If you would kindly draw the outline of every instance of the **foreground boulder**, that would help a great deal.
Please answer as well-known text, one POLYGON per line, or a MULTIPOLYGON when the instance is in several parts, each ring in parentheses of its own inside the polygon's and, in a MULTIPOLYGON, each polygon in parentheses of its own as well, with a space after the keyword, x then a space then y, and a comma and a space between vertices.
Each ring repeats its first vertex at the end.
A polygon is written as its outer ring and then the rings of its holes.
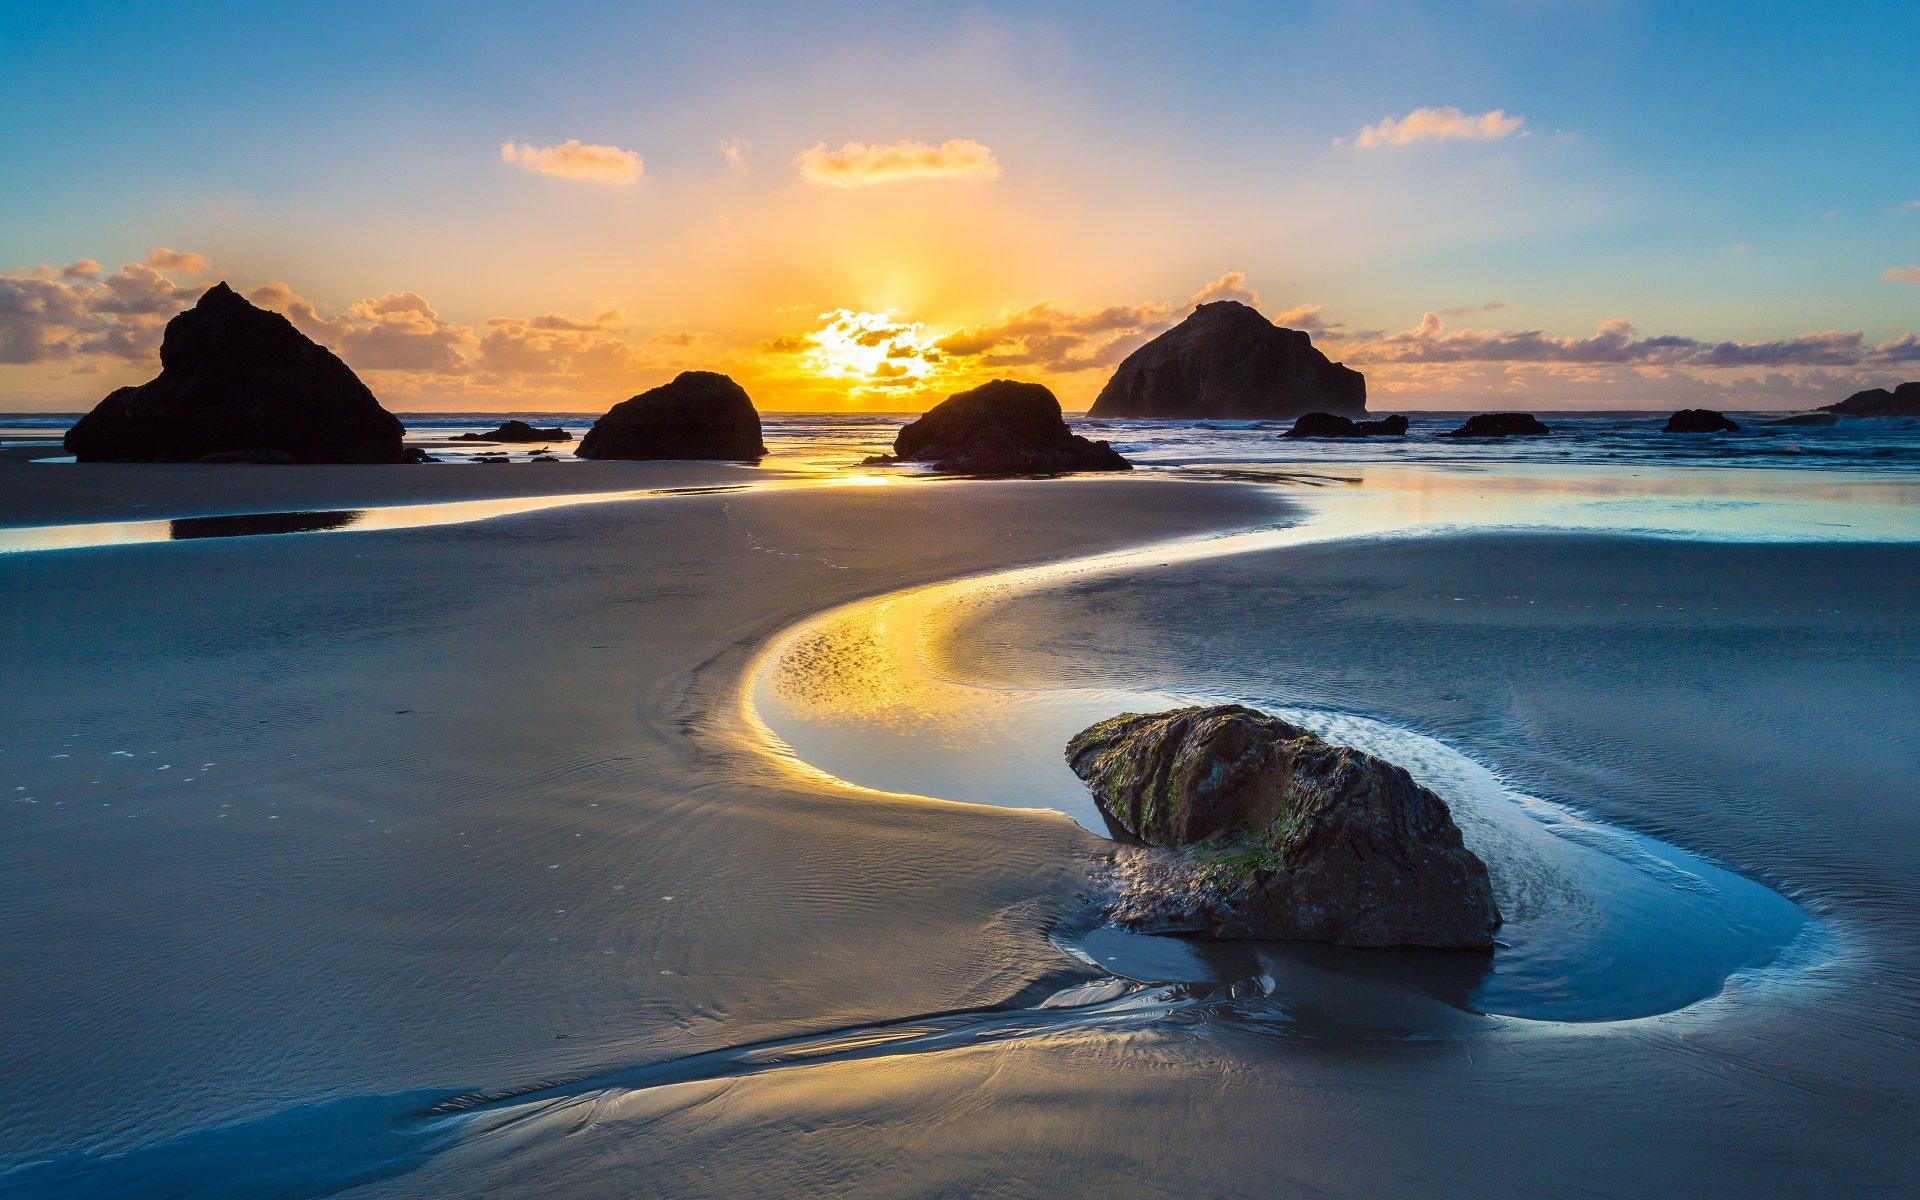
POLYGON ((1355 421, 1347 417, 1321 412, 1315 412, 1302 415, 1281 437, 1304 439, 1334 439, 1363 438, 1375 436, 1402 436, 1408 431, 1408 420, 1405 416, 1396 415, 1373 421, 1355 421))
POLYGON ((1123 361, 1097 397, 1088 415, 1097 418, 1190 418, 1291 419, 1313 411, 1358 418, 1365 415, 1365 378, 1360 372, 1331 361, 1313 347, 1308 333, 1276 326, 1256 310, 1233 300, 1202 304, 1180 324, 1138 348, 1123 361))
POLYGON ((949 397, 919 419, 903 427, 896 436, 893 454, 865 460, 880 465, 902 462, 929 462, 937 472, 981 475, 1051 474, 1079 471, 1124 471, 1132 466, 1105 441, 1096 442, 1070 432, 1054 394, 1042 384, 997 380, 949 397))
POLYGON ((623 401, 597 420, 581 440, 576 456, 587 459, 659 460, 666 459, 757 461, 767 453, 758 414, 746 392, 725 374, 692 370, 681 374, 672 381, 623 401))
POLYGON ((1663 428, 1664 433, 1703 433, 1736 432, 1740 429, 1738 424, 1717 411, 1701 409, 1686 409, 1674 413, 1668 420, 1663 428))
POLYGON ((1822 411, 1848 416, 1875 417, 1903 417, 1920 416, 1920 381, 1909 381, 1891 390, 1878 388, 1855 393, 1843 401, 1822 407, 1822 411))
POLYGON ((566 441, 572 441, 572 434, 561 427, 541 428, 532 426, 524 421, 513 419, 505 422, 490 432, 459 434, 448 440, 496 443, 524 443, 566 441))
POLYGON ((1437 436, 1464 438, 1498 438, 1512 436, 1537 436, 1551 433, 1550 428, 1528 413, 1493 413, 1474 415, 1457 429, 1443 432, 1437 436))
POLYGON ((1114 918, 1150 931, 1195 933, 1217 938, 1310 940, 1350 946, 1488 948, 1501 921, 1484 863, 1466 847, 1445 803, 1399 767, 1348 747, 1333 745, 1287 722, 1237 705, 1115 716, 1077 734, 1065 754, 1116 833, 1179 854, 1138 856, 1129 863, 1114 918))
POLYGON ((254 306, 222 282, 205 292, 194 307, 169 320, 160 349, 161 372, 153 381, 115 390, 67 432, 64 446, 81 462, 197 462, 402 463, 402 422, 385 410, 344 361, 297 330, 283 315, 254 306))

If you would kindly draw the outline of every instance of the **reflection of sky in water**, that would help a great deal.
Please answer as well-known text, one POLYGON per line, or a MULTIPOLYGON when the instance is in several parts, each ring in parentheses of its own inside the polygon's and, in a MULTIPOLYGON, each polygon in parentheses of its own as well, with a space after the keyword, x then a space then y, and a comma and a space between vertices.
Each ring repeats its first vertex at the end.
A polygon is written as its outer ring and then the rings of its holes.
MULTIPOLYGON (((1872 480, 1737 470, 1652 472, 1626 478, 1600 470, 1491 472, 1390 466, 1347 469, 1348 484, 1297 490, 1314 513, 1304 524, 1181 541, 914 589, 837 609, 794 628, 770 650, 752 679, 751 707, 777 748, 799 767, 883 791, 994 805, 1056 809, 1097 832, 1104 828, 1088 794, 1061 759, 1071 734, 1114 713, 1230 699, 1288 712, 1283 697, 986 686, 946 677, 939 660, 945 633, 980 604, 1018 604, 1022 592, 1093 575, 1344 538, 1472 528, 1632 531, 1711 540, 1913 540, 1913 489, 1872 480)), ((1671 1010, 1717 994, 1730 975, 1814 952, 1824 936, 1783 896, 1675 848, 1509 790, 1490 770, 1431 738, 1348 714, 1290 711, 1301 723, 1405 766, 1449 801, 1470 842, 1489 862, 1508 922, 1491 969, 1466 984, 1442 971, 1475 1010, 1554 1020, 1620 1019, 1671 1010)), ((1123 940, 1106 966, 1125 975, 1127 954, 1155 961, 1170 952, 1123 940)))

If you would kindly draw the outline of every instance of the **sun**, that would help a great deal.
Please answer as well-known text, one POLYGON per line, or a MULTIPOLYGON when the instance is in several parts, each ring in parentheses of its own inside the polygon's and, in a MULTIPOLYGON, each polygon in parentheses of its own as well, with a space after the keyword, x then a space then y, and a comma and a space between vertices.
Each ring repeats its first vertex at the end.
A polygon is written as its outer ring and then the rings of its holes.
POLYGON ((891 311, 876 313, 840 309, 821 314, 822 327, 807 337, 808 345, 799 362, 815 375, 849 381, 857 390, 911 388, 935 373, 944 356, 934 344, 936 339, 921 323, 898 321, 891 311))

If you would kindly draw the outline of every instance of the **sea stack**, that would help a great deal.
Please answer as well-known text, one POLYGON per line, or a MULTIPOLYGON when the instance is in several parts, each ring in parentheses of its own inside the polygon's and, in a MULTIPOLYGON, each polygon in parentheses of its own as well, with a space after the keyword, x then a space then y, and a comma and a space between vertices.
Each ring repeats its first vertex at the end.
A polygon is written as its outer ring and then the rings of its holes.
POLYGON ((495 443, 563 442, 572 440, 572 434, 562 427, 537 428, 522 420, 513 419, 507 421, 490 431, 457 435, 449 440, 495 443))
POLYGON ((1893 389, 1877 388, 1855 393, 1843 401, 1821 407, 1821 411, 1847 416, 1870 417, 1905 417, 1920 416, 1920 381, 1910 381, 1899 385, 1893 389))
POLYGON ((384 409, 351 369, 330 351, 302 334, 281 314, 256 307, 222 281, 167 324, 160 351, 162 371, 153 381, 115 390, 67 432, 64 445, 81 462, 196 462, 398 463, 404 461, 402 422, 384 409))
POLYGON ((1396 437, 1406 435, 1409 425, 1408 419, 1402 415, 1394 415, 1371 421, 1355 421, 1347 417, 1321 412, 1303 414, 1281 437, 1295 439, 1362 439, 1370 437, 1396 437))
POLYGON ((658 460, 663 459, 749 461, 766 455, 759 416, 746 391, 728 376, 714 372, 692 371, 679 374, 674 380, 619 403, 597 421, 583 437, 575 454, 584 459, 658 460))
POLYGON ((1459 438, 1502 438, 1512 436, 1542 436, 1552 431, 1530 413, 1491 413, 1472 416, 1462 425, 1454 430, 1442 432, 1436 436, 1459 438))
POLYGON ((870 463, 925 462, 941 473, 984 475, 1050 474, 1081 471, 1125 471, 1132 466, 1105 441, 1092 441, 1069 431, 1056 396, 1041 384, 996 379, 979 387, 952 395, 917 420, 903 427, 896 436, 893 455, 868 459, 870 463))
POLYGON ((1082 731, 1067 744, 1067 763, 1088 786, 1115 835, 1172 853, 1145 852, 1122 858, 1122 892, 1111 914, 1119 923, 1143 930, 1233 939, 1305 940, 1360 947, 1490 948, 1501 920, 1485 864, 1465 844, 1444 801, 1396 765, 1351 748, 1331 744, 1302 728, 1237 704, 1118 716, 1082 731))
POLYGON ((1740 429, 1738 424, 1717 411, 1701 409, 1686 409, 1674 413, 1667 421, 1661 432, 1690 434, 1736 432, 1740 429))
POLYGON ((1312 346, 1308 333, 1276 326, 1256 310, 1235 300, 1201 304, 1180 324, 1137 349, 1122 362, 1087 414, 1097 418, 1169 418, 1292 419, 1315 411, 1354 418, 1366 415, 1365 378, 1360 372, 1333 362, 1312 346))

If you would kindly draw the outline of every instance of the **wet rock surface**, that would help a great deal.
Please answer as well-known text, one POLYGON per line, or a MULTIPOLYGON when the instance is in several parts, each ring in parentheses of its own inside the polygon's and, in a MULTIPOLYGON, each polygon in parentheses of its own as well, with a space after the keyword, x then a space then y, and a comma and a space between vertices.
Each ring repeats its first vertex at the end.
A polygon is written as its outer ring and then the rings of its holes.
POLYGON ((1121 854, 1112 918, 1126 928, 1227 938, 1314 941, 1361 947, 1488 948, 1501 921, 1485 864, 1465 846, 1445 802, 1398 766, 1351 748, 1331 744, 1289 722, 1241 706, 1227 705, 1118 716, 1082 731, 1067 744, 1067 762, 1090 790, 1117 837, 1158 849, 1121 854))
POLYGON ((572 434, 561 427, 544 428, 532 426, 527 422, 515 419, 506 421, 490 432, 459 434, 449 440, 500 443, 523 443, 572 441, 572 434))
POLYGON ((1356 421, 1348 417, 1322 412, 1303 414, 1291 428, 1281 435, 1286 438, 1305 439, 1338 439, 1404 435, 1408 429, 1407 417, 1396 415, 1372 421, 1356 421))
POLYGON ((1180 324, 1137 349, 1124 360, 1097 397, 1087 415, 1097 418, 1204 418, 1289 419, 1316 412, 1359 418, 1366 414, 1366 380, 1360 372, 1331 361, 1313 346, 1307 332, 1278 327, 1256 310, 1233 300, 1202 304, 1180 324))
POLYGON ((581 440, 576 456, 587 459, 755 461, 767 454, 758 413, 744 389, 725 374, 689 370, 670 382, 621 402, 596 421, 581 440))
POLYGON ((81 462, 401 463, 403 427, 339 357, 298 331, 283 315, 254 306, 223 282, 209 289, 192 308, 168 321, 160 352, 162 371, 153 381, 113 391, 65 434, 65 447, 81 462))
POLYGON ((867 464, 887 465, 905 462, 930 463, 937 472, 978 475, 1052 474, 1081 471, 1124 471, 1132 466, 1104 441, 1093 441, 1070 432, 1054 394, 1041 384, 996 380, 950 397, 897 433, 893 455, 869 457, 867 464))

